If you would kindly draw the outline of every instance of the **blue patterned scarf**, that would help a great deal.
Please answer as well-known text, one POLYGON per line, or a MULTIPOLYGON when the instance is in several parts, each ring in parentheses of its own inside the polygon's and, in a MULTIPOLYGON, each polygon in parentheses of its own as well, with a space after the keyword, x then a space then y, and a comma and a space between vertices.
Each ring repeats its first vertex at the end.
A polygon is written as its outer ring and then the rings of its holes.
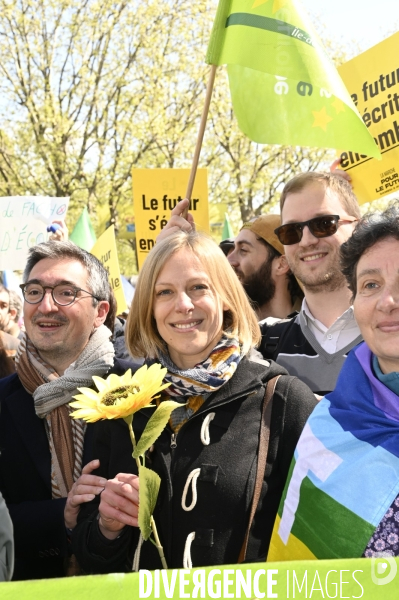
POLYGON ((233 375, 243 356, 238 340, 225 332, 206 360, 187 370, 180 370, 172 361, 167 353, 160 353, 158 359, 146 364, 159 362, 168 370, 163 382, 171 384, 161 396, 160 401, 171 399, 183 403, 182 407, 174 410, 169 423, 176 433, 180 428, 202 405, 211 394, 221 388, 233 375))

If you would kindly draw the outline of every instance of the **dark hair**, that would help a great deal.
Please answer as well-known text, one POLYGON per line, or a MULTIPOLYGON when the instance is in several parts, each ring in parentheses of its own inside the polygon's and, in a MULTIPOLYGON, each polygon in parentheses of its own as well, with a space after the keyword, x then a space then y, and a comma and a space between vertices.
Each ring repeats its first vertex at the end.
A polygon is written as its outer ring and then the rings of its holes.
MULTIPOLYGON (((23 276, 24 283, 26 283, 33 268, 38 262, 44 259, 56 259, 60 260, 67 259, 72 259, 80 262, 86 268, 88 275, 87 283, 89 288, 93 295, 103 300, 110 301, 111 288, 109 282, 107 272, 100 261, 92 254, 77 246, 70 241, 47 241, 49 242, 39 244, 29 249, 27 261, 23 276)), ((97 306, 97 299, 92 297, 93 306, 97 306)))
POLYGON ((308 186, 315 183, 323 185, 325 190, 330 189, 337 194, 342 205, 348 215, 360 218, 360 211, 358 202, 356 197, 349 182, 342 177, 331 173, 317 172, 309 171, 295 176, 285 184, 280 199, 280 211, 282 216, 284 204, 288 194, 300 192, 308 186))
POLYGON ((230 252, 230 251, 234 249, 234 238, 226 238, 219 243, 219 246, 222 250, 226 257, 230 252))
POLYGON ((111 332, 114 333, 116 315, 117 313, 117 302, 112 288, 110 288, 110 292, 108 300, 110 307, 105 320, 104 325, 109 328, 111 332))
MULTIPOLYGON (((291 302, 294 306, 296 300, 303 300, 304 295, 302 290, 298 283, 297 279, 290 270, 287 274, 287 278, 288 282, 287 286, 289 294, 290 294, 291 302)), ((271 261, 283 255, 280 252, 265 240, 258 236, 256 236, 258 241, 262 243, 268 250, 269 255, 267 259, 271 261)))
POLYGON ((378 242, 389 237, 399 240, 399 200, 395 200, 386 210, 381 213, 374 212, 367 214, 360 219, 351 237, 340 248, 342 270, 348 282, 349 289, 351 290, 354 298, 357 292, 356 277, 357 266, 361 256, 378 242))

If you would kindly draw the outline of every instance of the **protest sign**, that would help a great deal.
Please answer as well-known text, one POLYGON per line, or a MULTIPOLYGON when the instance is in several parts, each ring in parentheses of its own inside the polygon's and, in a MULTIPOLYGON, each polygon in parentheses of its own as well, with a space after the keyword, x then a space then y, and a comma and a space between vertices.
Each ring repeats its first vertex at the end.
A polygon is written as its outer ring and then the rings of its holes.
POLYGON ((355 152, 345 151, 341 154, 341 167, 351 175, 353 188, 360 204, 372 201, 399 190, 399 32, 337 68, 349 91, 365 124, 369 129, 381 151, 382 161, 355 152))
POLYGON ((47 227, 53 220, 65 219, 69 203, 69 198, 64 198, 37 196, 18 196, 14 197, 0 197, 0 270, 23 270, 25 266, 29 248, 39 243, 47 241, 50 235, 47 231, 47 227))
MULTIPOLYGON (((131 203, 120 203, 117 208, 118 218, 118 230, 116 233, 116 239, 118 240, 122 239, 131 240, 135 240, 135 220, 133 212, 133 207, 131 203)), ((97 230, 104 231, 110 224, 110 212, 109 205, 106 203, 96 205, 96 216, 97 230)))
POLYGON ((136 573, 113 573, 106 575, 71 577, 57 579, 9 582, 0 583, 0 595, 3 600, 30 600, 34 599, 81 600, 107 600, 113 596, 119 600, 162 599, 172 598, 176 600, 184 598, 220 599, 237 598, 252 600, 259 599, 278 598, 282 600, 290 598, 318 600, 324 598, 361 598, 365 600, 396 600, 398 596, 397 571, 399 559, 388 556, 369 559, 343 559, 231 565, 221 565, 198 568, 148 571, 144 569, 136 573))
POLYGON ((92 248, 90 252, 99 259, 108 273, 109 281, 114 292, 118 308, 117 314, 127 311, 127 306, 123 289, 116 246, 114 226, 112 224, 98 239, 92 248))
MULTIPOLYGON (((136 244, 139 268, 141 268, 148 253, 155 243, 156 238, 169 219, 171 211, 179 201, 183 199, 190 173, 190 169, 133 169, 132 173, 133 183, 133 198, 136 232, 136 244)), ((207 169, 198 169, 189 209, 193 214, 197 230, 209 232, 208 196, 207 183, 207 169)))

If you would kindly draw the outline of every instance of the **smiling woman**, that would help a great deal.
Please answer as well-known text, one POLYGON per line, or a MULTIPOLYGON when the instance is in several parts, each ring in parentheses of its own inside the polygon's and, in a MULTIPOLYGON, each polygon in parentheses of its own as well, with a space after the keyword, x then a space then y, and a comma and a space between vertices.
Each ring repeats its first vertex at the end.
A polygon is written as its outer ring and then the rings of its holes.
POLYGON ((294 560, 300 558, 341 558, 372 557, 383 551, 388 556, 399 556, 399 324, 399 201, 381 214, 369 214, 360 220, 352 236, 341 248, 342 267, 353 295, 354 313, 365 341, 350 352, 345 362, 334 391, 326 396, 315 409, 298 444, 291 480, 287 484, 285 506, 281 505, 269 555, 270 560, 294 560), (295 507, 294 513, 286 511, 288 506, 295 507))
MULTIPOLYGON (((381 214, 372 214, 365 217, 358 226, 352 240, 342 247, 343 268, 353 295, 353 304, 356 318, 365 341, 374 356, 373 360, 375 369, 386 374, 399 372, 399 201, 381 214)), ((396 375, 391 375, 390 379, 394 380, 396 375)))
MULTIPOLYGON (((158 362, 168 370, 163 382, 171 385, 161 393, 158 403, 172 398, 182 405, 172 413, 169 423, 145 458, 161 478, 161 488, 154 514, 169 568, 232 563, 242 560, 257 561, 265 558, 274 519, 294 447, 307 417, 315 405, 314 396, 302 382, 288 375, 282 367, 262 360, 254 350, 260 336, 257 320, 240 283, 223 253, 214 242, 202 234, 179 231, 170 235, 151 250, 141 271, 127 325, 127 342, 132 355, 145 355, 147 364, 158 362), (265 440, 270 433, 269 452, 265 440)), ((137 528, 138 504, 136 465, 131 457, 129 433, 123 420, 96 423, 94 450, 100 461, 99 474, 108 480, 99 502, 84 509, 85 516, 75 530, 73 538, 74 551, 86 572, 109 572, 130 570, 133 558, 136 568, 156 569, 160 567, 159 558, 151 542, 141 545, 137 528)), ((135 414, 135 431, 142 432, 151 413, 147 408, 135 414)))
POLYGON ((376 357, 381 371, 386 374, 399 371, 399 239, 388 237, 376 243, 360 257, 357 267, 357 290, 354 302, 355 316, 363 335, 365 342, 376 357))
POLYGON ((169 354, 174 363, 181 369, 188 369, 203 361, 210 353, 222 335, 223 312, 229 309, 223 305, 214 291, 208 275, 195 255, 191 255, 183 249, 175 253, 174 260, 166 263, 155 283, 155 295, 153 307, 153 312, 158 332, 168 346, 169 354))

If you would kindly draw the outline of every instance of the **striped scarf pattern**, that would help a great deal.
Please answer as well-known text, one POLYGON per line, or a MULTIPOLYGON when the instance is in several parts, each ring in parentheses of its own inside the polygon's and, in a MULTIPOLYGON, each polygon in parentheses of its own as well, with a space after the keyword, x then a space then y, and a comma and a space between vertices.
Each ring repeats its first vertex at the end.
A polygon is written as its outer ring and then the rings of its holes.
POLYGON ((372 355, 368 347, 363 343, 350 352, 338 379, 336 388, 319 403, 308 420, 297 446, 276 520, 269 550, 268 561, 346 558, 360 558, 387 511, 399 493, 399 397, 375 377, 372 368, 372 355))
POLYGON ((181 427, 202 405, 211 394, 221 388, 234 374, 243 355, 238 340, 225 332, 207 359, 189 370, 180 370, 171 360, 168 354, 164 353, 160 354, 158 361, 168 370, 163 382, 172 384, 167 388, 166 393, 162 393, 160 401, 172 399, 183 404, 183 406, 174 410, 169 421, 174 432, 178 431, 181 427))
POLYGON ((20 380, 27 392, 33 396, 37 416, 45 420, 46 431, 51 455, 51 482, 53 499, 66 497, 73 484, 81 474, 86 423, 81 420, 73 420, 68 416, 73 409, 68 404, 76 393, 78 387, 92 387, 92 375, 104 376, 114 363, 114 350, 109 338, 112 332, 102 324, 92 335, 87 345, 74 363, 61 376, 41 358, 35 347, 26 334, 21 341, 16 358, 16 369, 20 380))

